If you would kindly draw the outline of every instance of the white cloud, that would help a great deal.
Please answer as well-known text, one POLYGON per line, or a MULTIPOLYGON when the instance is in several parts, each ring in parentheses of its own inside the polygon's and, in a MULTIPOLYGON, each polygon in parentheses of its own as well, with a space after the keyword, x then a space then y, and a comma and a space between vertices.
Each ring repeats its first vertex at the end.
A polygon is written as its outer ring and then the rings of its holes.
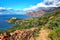
POLYGON ((29 10, 34 10, 38 8, 39 7, 56 7, 60 6, 60 1, 58 0, 44 0, 44 1, 37 4, 33 6, 28 7, 30 8, 25 8, 23 9, 24 11, 29 10), (47 3, 49 4, 46 4, 47 3))
POLYGON ((13 9, 11 8, 6 8, 9 9, 13 9))
POLYGON ((5 9, 6 8, 0 7, 0 11, 1 9, 5 9))
POLYGON ((13 8, 8 8, 0 7, 0 10, 5 9, 10 10, 8 9, 12 9, 13 8))

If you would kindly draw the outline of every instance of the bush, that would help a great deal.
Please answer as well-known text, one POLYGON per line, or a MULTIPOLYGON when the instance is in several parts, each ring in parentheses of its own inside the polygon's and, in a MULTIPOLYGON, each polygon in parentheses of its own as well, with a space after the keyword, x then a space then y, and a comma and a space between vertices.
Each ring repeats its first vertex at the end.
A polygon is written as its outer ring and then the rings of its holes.
POLYGON ((54 40, 60 40, 60 27, 55 28, 57 29, 51 31, 49 35, 50 38, 54 40))

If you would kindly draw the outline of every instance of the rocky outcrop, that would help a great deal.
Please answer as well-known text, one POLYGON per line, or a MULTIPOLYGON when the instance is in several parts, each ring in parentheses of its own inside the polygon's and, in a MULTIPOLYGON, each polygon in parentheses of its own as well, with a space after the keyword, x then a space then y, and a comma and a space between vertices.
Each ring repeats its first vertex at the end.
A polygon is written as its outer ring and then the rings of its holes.
POLYGON ((33 35, 36 30, 36 28, 30 28, 32 29, 21 30, 17 30, 12 33, 10 33, 6 32, 0 35, 0 40, 20 40, 18 39, 22 38, 22 40, 27 40, 32 39, 30 38, 34 36, 33 35))

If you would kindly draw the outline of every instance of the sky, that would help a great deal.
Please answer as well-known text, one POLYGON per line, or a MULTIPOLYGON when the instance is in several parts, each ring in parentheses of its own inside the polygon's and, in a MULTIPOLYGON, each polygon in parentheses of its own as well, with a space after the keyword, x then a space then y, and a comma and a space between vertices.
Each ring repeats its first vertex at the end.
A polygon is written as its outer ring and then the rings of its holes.
POLYGON ((20 10, 26 8, 27 8, 31 6, 36 5, 38 3, 42 2, 44 0, 0 0, 0 7, 7 8, 11 8, 20 10))
POLYGON ((26 11, 29 10, 34 10, 40 7, 60 7, 60 0, 0 0, 0 9, 9 9, 22 10, 26 11))

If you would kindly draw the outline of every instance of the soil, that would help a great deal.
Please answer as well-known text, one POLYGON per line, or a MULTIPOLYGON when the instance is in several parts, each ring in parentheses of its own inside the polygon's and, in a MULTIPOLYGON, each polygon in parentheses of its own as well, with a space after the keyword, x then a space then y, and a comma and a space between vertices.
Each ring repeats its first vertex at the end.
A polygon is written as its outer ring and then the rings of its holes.
POLYGON ((38 40, 51 40, 48 36, 48 35, 50 32, 50 30, 49 29, 45 29, 41 28, 40 32, 39 30, 39 36, 35 39, 38 40))

